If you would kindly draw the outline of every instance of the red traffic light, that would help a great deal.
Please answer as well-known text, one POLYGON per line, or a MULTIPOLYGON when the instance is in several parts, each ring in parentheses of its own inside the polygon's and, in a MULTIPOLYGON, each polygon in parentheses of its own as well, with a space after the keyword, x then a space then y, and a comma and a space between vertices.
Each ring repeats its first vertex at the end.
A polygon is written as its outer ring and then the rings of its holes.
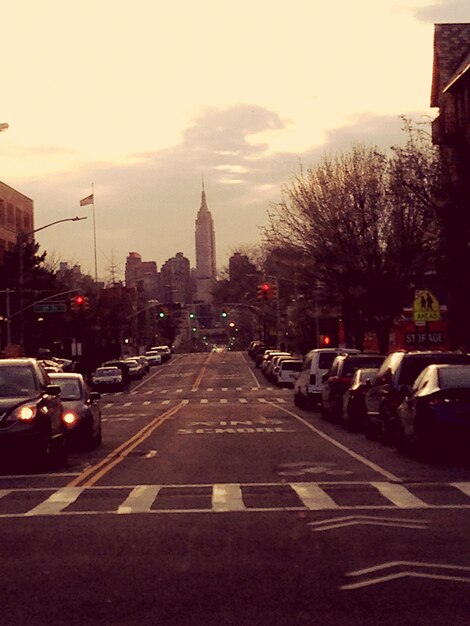
POLYGON ((70 308, 72 311, 89 310, 89 301, 88 297, 79 294, 74 296, 70 300, 70 308))

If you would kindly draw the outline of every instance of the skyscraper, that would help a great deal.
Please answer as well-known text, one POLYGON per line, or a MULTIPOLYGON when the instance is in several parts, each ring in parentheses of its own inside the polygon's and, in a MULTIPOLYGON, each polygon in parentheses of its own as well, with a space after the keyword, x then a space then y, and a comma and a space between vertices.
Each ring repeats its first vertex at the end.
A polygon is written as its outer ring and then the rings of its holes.
POLYGON ((207 205, 205 190, 203 180, 201 204, 195 223, 196 266, 196 281, 197 301, 209 304, 212 302, 212 290, 216 280, 216 264, 215 235, 213 219, 207 205))

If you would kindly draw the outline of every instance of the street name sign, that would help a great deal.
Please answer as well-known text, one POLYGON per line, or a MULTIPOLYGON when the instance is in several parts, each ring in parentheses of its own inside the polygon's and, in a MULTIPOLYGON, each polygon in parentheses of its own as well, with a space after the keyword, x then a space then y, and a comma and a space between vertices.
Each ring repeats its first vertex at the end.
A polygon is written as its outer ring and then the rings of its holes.
POLYGON ((45 303, 34 303, 34 311, 37 313, 62 313, 67 311, 67 306, 65 302, 49 302, 45 303))

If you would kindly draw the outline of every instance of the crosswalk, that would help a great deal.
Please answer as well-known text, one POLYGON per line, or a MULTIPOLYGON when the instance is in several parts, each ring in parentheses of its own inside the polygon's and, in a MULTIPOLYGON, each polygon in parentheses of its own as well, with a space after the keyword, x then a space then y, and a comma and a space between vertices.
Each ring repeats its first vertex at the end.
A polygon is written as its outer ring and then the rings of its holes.
MULTIPOLYGON (((185 404, 191 404, 210 405, 217 404, 221 405, 232 404, 247 404, 250 402, 264 404, 271 402, 279 404, 285 404, 289 401, 282 397, 259 397, 252 399, 243 397, 225 398, 206 398, 178 397, 178 402, 182 402, 185 404)), ((168 405, 172 401, 169 399, 156 398, 153 400, 143 400, 140 398, 132 401, 128 401, 123 404, 113 401, 108 401, 101 405, 103 409, 107 409, 116 407, 133 409, 134 408, 159 405, 164 406, 168 405)))
POLYGON ((51 489, 42 488, 0 489, 0 518, 108 514, 218 513, 346 510, 350 510, 457 509, 470 509, 470 482, 400 484, 389 482, 340 482, 244 483, 224 483, 197 485, 158 485, 67 487, 51 489))

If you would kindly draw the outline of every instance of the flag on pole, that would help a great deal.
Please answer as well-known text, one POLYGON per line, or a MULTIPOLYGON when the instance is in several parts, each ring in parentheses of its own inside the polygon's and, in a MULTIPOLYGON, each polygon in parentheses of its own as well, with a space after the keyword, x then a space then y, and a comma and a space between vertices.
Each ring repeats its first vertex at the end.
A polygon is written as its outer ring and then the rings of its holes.
POLYGON ((90 204, 94 204, 94 195, 93 193, 88 196, 80 200, 80 206, 85 206, 90 204))

